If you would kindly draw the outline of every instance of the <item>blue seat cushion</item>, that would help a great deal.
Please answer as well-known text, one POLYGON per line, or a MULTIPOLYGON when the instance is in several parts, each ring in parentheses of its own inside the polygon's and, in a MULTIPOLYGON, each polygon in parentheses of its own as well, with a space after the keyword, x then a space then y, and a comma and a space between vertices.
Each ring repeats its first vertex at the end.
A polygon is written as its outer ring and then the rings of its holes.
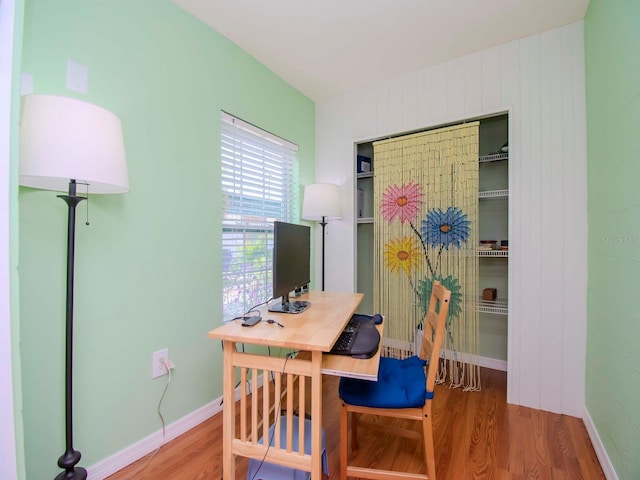
POLYGON ((339 395, 347 404, 380 408, 408 408, 424 406, 426 398, 432 398, 432 394, 426 393, 425 361, 416 356, 412 356, 403 360, 385 357, 381 357, 380 362, 377 382, 343 377, 340 381, 339 388, 339 395))

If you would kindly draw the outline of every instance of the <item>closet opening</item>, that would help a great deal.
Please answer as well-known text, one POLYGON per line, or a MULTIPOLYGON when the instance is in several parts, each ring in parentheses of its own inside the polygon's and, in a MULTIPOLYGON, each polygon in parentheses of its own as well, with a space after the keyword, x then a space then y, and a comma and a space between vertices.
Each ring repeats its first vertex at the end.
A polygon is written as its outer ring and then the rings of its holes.
MULTIPOLYGON (((464 248, 466 256, 474 258, 468 265, 457 269, 475 268, 473 279, 453 285, 460 287, 460 316, 469 311, 477 323, 477 344, 468 351, 458 348, 445 354, 459 357, 468 363, 507 372, 509 295, 509 116, 505 111, 495 114, 359 142, 354 144, 355 199, 355 231, 356 291, 366 294, 358 312, 364 313, 379 312, 394 302, 388 292, 391 287, 375 283, 387 274, 392 287, 415 291, 415 317, 420 318, 420 288, 428 288, 428 277, 449 276, 442 268, 444 262, 453 263, 463 261, 438 255, 438 249, 450 252, 464 248), (456 139, 435 156, 423 153, 426 147, 407 144, 401 152, 380 153, 386 142, 407 139, 444 131, 442 138, 453 135, 456 139), (455 230, 438 245, 427 229, 437 218, 470 222, 468 235, 463 227, 456 238, 455 230), (385 210, 385 202, 389 202, 388 188, 395 186, 396 192, 407 193, 409 201, 413 201, 415 210, 411 219, 385 210), (454 162, 443 170, 434 169, 432 177, 424 177, 424 162, 440 163, 448 151, 461 158, 459 165, 454 162), (463 140, 457 137, 459 129, 477 123, 475 146, 465 146, 459 151, 454 151, 463 140), (458 209, 459 189, 472 189, 475 200, 458 209), (402 222, 404 228, 395 231, 396 239, 382 240, 380 230, 400 228, 402 222), (469 157, 462 158, 470 147, 476 160, 469 170, 469 157), (417 266, 423 256, 433 256, 423 263, 432 262, 431 266, 417 266), (399 169, 407 167, 400 176, 385 173, 399 169), (416 155, 424 155, 424 160, 419 160, 416 167, 416 155), (463 245, 463 240, 473 240, 473 245, 463 245), (442 180, 450 170, 452 178, 442 180), (386 162, 397 162, 385 169, 386 162), (382 272, 395 267, 395 272, 382 272), (401 260, 396 260, 394 254, 400 255, 401 260), (424 243, 432 250, 424 250, 424 243), (439 197, 432 196, 437 189, 439 197)), ((417 347, 414 336, 407 333, 384 339, 383 344, 395 355, 413 355, 417 347)), ((452 323, 448 336, 457 335, 454 318, 452 323)))

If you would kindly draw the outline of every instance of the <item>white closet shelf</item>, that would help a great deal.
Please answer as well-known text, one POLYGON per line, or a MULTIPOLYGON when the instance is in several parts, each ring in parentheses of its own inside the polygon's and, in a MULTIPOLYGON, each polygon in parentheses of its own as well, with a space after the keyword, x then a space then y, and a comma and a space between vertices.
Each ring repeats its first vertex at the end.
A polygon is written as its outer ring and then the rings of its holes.
POLYGON ((503 315, 508 315, 508 300, 505 298, 499 298, 495 300, 485 300, 479 297, 478 304, 478 311, 481 313, 487 313, 503 315))
POLYGON ((369 171, 371 172, 365 172, 357 173, 356 178, 360 179, 367 178, 372 178, 373 176, 373 171, 369 171))
POLYGON ((508 188, 503 190, 499 190, 479 191, 479 199, 507 199, 509 196, 509 192, 508 188))
POLYGON ((481 156, 479 157, 479 161, 480 163, 497 161, 508 160, 509 156, 508 153, 498 153, 500 154, 496 154, 481 156))
POLYGON ((507 254, 509 254, 508 250, 505 251, 501 250, 479 250, 478 252, 478 256, 481 257, 506 257, 510 256, 507 254))

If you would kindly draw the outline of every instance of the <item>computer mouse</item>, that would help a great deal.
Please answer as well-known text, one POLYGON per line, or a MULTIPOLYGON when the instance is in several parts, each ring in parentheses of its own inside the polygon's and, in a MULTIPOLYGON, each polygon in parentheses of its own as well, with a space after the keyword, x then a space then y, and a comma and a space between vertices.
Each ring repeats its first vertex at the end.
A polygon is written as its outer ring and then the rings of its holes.
POLYGON ((374 314, 372 317, 372 319, 376 325, 378 325, 382 323, 383 319, 383 317, 379 314, 374 314))

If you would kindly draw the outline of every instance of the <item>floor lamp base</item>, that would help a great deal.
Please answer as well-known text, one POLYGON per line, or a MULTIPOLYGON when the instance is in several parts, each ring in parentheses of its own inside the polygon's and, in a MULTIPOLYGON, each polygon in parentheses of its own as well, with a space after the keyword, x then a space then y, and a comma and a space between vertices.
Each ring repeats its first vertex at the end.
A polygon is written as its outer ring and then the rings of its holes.
POLYGON ((55 477, 55 480, 86 480, 87 476, 87 470, 81 467, 76 467, 61 473, 55 477))
POLYGON ((81 456, 80 452, 70 448, 58 459, 58 466, 66 470, 55 477, 55 480, 85 480, 87 477, 87 472, 85 468, 75 466, 80 460, 81 456))

